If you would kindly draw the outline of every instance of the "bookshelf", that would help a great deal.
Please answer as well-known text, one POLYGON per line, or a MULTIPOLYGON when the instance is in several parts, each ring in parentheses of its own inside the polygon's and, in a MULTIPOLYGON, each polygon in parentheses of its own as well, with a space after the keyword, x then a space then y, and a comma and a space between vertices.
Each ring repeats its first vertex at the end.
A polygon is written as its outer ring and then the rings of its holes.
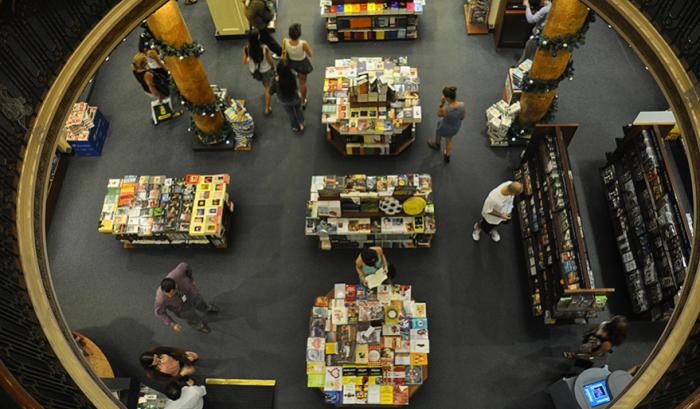
POLYGON ((355 57, 348 59, 337 59, 333 67, 326 67, 323 94, 322 121, 326 126, 326 138, 342 155, 399 155, 415 141, 415 126, 422 121, 419 91, 420 82, 417 69, 409 66, 407 58, 355 57))
POLYGON ((519 225, 524 246, 529 291, 533 315, 544 319, 545 324, 575 323, 585 323, 605 307, 608 295, 615 290, 608 288, 596 288, 588 257, 567 149, 568 145, 577 129, 577 125, 536 125, 531 140, 523 154, 520 167, 515 170, 515 179, 523 183, 524 192, 516 201, 519 225))
POLYGON ((366 246, 379 246, 385 248, 430 248, 436 229, 435 211, 432 196, 432 182, 429 174, 404 174, 383 176, 352 175, 344 176, 313 176, 311 181, 310 198, 307 208, 305 235, 318 237, 322 249, 326 250, 342 248, 360 249, 366 246))
POLYGON ((532 30, 532 26, 526 21, 526 9, 521 0, 501 0, 496 11, 496 17, 494 31, 495 34, 494 39, 497 48, 523 48, 531 34, 532 30))
POLYGON ((490 0, 470 0, 464 5, 464 9, 467 31, 468 35, 479 35, 488 34, 489 30, 488 24, 489 16, 490 0))
POLYGON ((317 297, 311 311, 306 353, 307 373, 307 387, 319 389, 323 394, 325 403, 340 407, 392 407, 408 405, 410 399, 428 378, 429 333, 426 304, 413 301, 411 285, 383 285, 371 290, 360 285, 339 283, 327 295, 317 297))
POLYGON ((418 18, 423 12, 425 0, 390 1, 380 2, 369 2, 365 0, 320 0, 320 12, 325 21, 325 26, 327 30, 327 41, 332 42, 359 41, 413 40, 418 38, 418 18))
POLYGON ((624 137, 616 140, 617 146, 615 151, 607 153, 607 162, 601 172, 611 219, 616 236, 617 246, 623 262, 623 270, 633 312, 655 320, 668 318, 675 305, 675 299, 684 281, 690 254, 690 246, 692 239, 692 229, 681 195, 681 184, 670 157, 664 137, 672 127, 667 125, 632 125, 624 127, 624 137))
POLYGON ((183 178, 171 178, 163 176, 137 176, 131 175, 109 180, 98 227, 99 232, 113 235, 127 248, 138 246, 201 246, 227 249, 229 241, 230 221, 234 206, 227 192, 230 176, 227 174, 210 175, 188 174, 183 178))

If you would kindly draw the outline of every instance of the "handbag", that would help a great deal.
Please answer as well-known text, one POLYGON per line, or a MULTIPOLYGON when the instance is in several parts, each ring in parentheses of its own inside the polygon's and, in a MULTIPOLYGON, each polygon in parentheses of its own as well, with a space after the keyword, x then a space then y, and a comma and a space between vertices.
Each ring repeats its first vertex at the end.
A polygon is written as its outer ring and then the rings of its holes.
POLYGON ((281 60, 282 61, 286 63, 288 58, 288 55, 286 47, 287 42, 287 38, 283 38, 282 43, 282 50, 280 58, 281 60))
POLYGON ((171 100, 169 97, 162 100, 151 100, 151 110, 152 118, 154 125, 158 125, 161 122, 173 118, 173 109, 171 104, 171 100))

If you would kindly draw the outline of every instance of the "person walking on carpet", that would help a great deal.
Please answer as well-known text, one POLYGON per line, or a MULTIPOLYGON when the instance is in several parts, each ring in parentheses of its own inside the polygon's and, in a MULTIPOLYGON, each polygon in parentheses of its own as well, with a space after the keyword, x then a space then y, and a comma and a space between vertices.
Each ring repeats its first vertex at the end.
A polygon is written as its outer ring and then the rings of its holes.
POLYGON ((289 66, 297 75, 299 80, 299 87, 301 94, 302 107, 305 109, 307 104, 307 76, 314 70, 310 60, 313 56, 311 48, 307 41, 300 39, 302 32, 300 23, 294 23, 289 28, 289 39, 284 38, 283 43, 282 60, 286 59, 289 66))
POLYGON ((276 72, 277 86, 276 92, 279 100, 282 104, 289 117, 293 132, 303 132, 305 128, 304 119, 304 115, 296 79, 294 74, 287 61, 283 59, 278 63, 276 72))
POLYGON ((210 333, 210 329, 198 312, 205 314, 218 313, 219 309, 216 305, 208 303, 201 294, 195 282, 190 268, 187 263, 182 262, 167 275, 156 291, 154 308, 156 316, 160 317, 166 325, 170 326, 176 332, 183 331, 181 325, 174 321, 168 313, 169 310, 177 317, 186 320, 191 327, 203 333, 210 333))
POLYGON ((274 63, 267 45, 261 44, 260 35, 257 29, 251 28, 248 33, 248 43, 243 50, 243 64, 248 66, 250 72, 254 79, 261 82, 264 88, 264 96, 265 108, 264 113, 266 116, 271 114, 271 100, 270 85, 275 76, 274 67, 274 63))
POLYGON ((439 150, 443 139, 445 140, 445 148, 443 152, 445 163, 449 163, 452 147, 452 138, 459 132, 462 122, 466 115, 467 111, 464 102, 456 101, 456 87, 452 86, 444 87, 442 92, 441 101, 437 114, 439 118, 435 139, 434 141, 428 141, 428 144, 432 149, 439 150))
POLYGON ((264 44, 275 54, 276 58, 282 55, 282 48, 272 35, 269 29, 270 22, 274 19, 275 13, 275 6, 273 0, 241 0, 245 9, 245 13, 246 17, 249 22, 251 29, 256 29, 260 34, 260 41, 264 44))
POLYGON ((489 234, 494 242, 500 242, 500 236, 496 228, 499 224, 508 222, 511 218, 515 196, 521 194, 523 190, 522 183, 515 181, 508 181, 501 184, 489 193, 483 205, 480 220, 474 224, 474 229, 472 235, 473 241, 479 241, 482 230, 489 234))

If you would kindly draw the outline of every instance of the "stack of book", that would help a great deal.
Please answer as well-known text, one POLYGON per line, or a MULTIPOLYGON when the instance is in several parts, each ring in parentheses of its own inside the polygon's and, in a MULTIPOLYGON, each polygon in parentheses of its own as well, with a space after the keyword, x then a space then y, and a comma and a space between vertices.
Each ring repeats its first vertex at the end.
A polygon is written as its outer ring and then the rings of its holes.
POLYGON ((381 285, 374 289, 368 289, 359 284, 336 284, 329 296, 318 297, 311 312, 309 337, 307 341, 307 387, 323 390, 326 403, 336 405, 408 405, 410 395, 416 391, 427 377, 429 345, 427 311, 425 303, 418 303, 411 299, 411 285, 381 285))
POLYGON ((470 24, 483 24, 487 23, 490 6, 490 1, 486 0, 469 0, 470 16, 470 24))
POLYGON ((487 133, 489 140, 490 146, 495 147, 502 147, 509 146, 509 132, 520 111, 520 103, 516 102, 509 106, 505 101, 501 100, 489 107, 486 112, 487 124, 487 133))
POLYGON ((369 2, 357 0, 320 0, 321 17, 326 18, 327 39, 331 42, 346 41, 391 40, 405 40, 416 39, 418 35, 417 27, 418 23, 418 16, 422 14, 425 4, 425 0, 390 1, 386 2, 369 2))
POLYGON ((173 245, 180 244, 191 245, 198 244, 211 245, 218 248, 224 248, 228 245, 226 224, 224 215, 233 211, 233 203, 229 198, 227 192, 229 181, 229 174, 209 175, 189 174, 184 178, 168 178, 164 176, 126 176, 121 179, 110 179, 103 204, 98 231, 115 235, 117 239, 126 244, 173 245))
POLYGON ((252 146, 255 126, 253 118, 248 112, 245 107, 244 101, 231 99, 229 103, 229 107, 223 112, 226 119, 230 124, 235 134, 235 150, 244 151, 248 151, 252 150, 252 146))
POLYGON ((91 106, 84 102, 75 103, 65 123, 65 130, 66 140, 77 156, 100 156, 107 134, 108 123, 97 107, 91 106))
POLYGON ((322 113, 322 122, 328 125, 331 142, 343 153, 349 155, 379 154, 384 155, 399 153, 414 141, 414 125, 422 121, 422 112, 420 104, 419 89, 420 82, 417 69, 409 66, 406 57, 394 58, 370 58, 337 59, 334 66, 326 68, 322 113))
POLYGON ((333 248, 361 248, 368 245, 375 245, 388 248, 403 248, 430 247, 436 228, 435 210, 432 195, 431 177, 427 174, 411 174, 380 176, 358 175, 343 176, 312 176, 311 193, 307 208, 305 232, 307 236, 319 236, 320 247, 327 250, 333 248))
POLYGON ((663 152, 665 146, 652 127, 633 131, 636 126, 626 130, 629 136, 619 141, 617 151, 608 154, 608 163, 601 171, 612 221, 616 236, 633 311, 638 314, 647 313, 652 320, 664 319, 669 316, 675 305, 675 300, 684 282, 690 253, 689 225, 672 182, 672 167, 667 166, 668 153, 663 152))

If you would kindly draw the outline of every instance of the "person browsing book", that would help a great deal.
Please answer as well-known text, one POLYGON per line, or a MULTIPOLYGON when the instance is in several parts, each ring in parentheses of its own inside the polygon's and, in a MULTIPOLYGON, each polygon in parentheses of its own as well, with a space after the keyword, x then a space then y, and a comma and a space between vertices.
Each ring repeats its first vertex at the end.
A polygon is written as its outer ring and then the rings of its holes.
POLYGON ((171 312, 176 316, 185 320, 193 328, 204 333, 209 333, 210 329, 198 313, 215 313, 219 311, 218 307, 209 303, 204 299, 195 283, 191 270, 187 263, 182 262, 163 279, 156 292, 154 309, 156 316, 160 317, 166 325, 170 326, 175 332, 182 332, 182 327, 171 318, 167 311, 171 312))
POLYGON ((268 46, 261 43, 260 33, 256 28, 251 28, 248 33, 248 43, 243 50, 243 64, 248 66, 250 72, 254 79, 262 83, 264 90, 264 94, 265 108, 264 113, 266 116, 271 114, 271 109, 270 105, 271 101, 270 85, 275 76, 274 63, 268 46))
POLYGON ((370 247, 362 250, 355 262, 356 268, 360 281, 364 286, 369 287, 367 278, 381 270, 389 279, 393 278, 395 271, 393 266, 389 265, 385 255, 381 247, 370 247))
POLYGON ((496 229, 499 224, 510 220, 514 202, 514 197, 523 192, 523 185, 519 182, 514 182, 508 181, 501 184, 490 192, 486 199, 482 208, 481 217, 480 221, 475 223, 472 235, 474 241, 480 241, 480 234, 482 230, 489 234, 494 242, 500 242, 500 236, 496 229))

